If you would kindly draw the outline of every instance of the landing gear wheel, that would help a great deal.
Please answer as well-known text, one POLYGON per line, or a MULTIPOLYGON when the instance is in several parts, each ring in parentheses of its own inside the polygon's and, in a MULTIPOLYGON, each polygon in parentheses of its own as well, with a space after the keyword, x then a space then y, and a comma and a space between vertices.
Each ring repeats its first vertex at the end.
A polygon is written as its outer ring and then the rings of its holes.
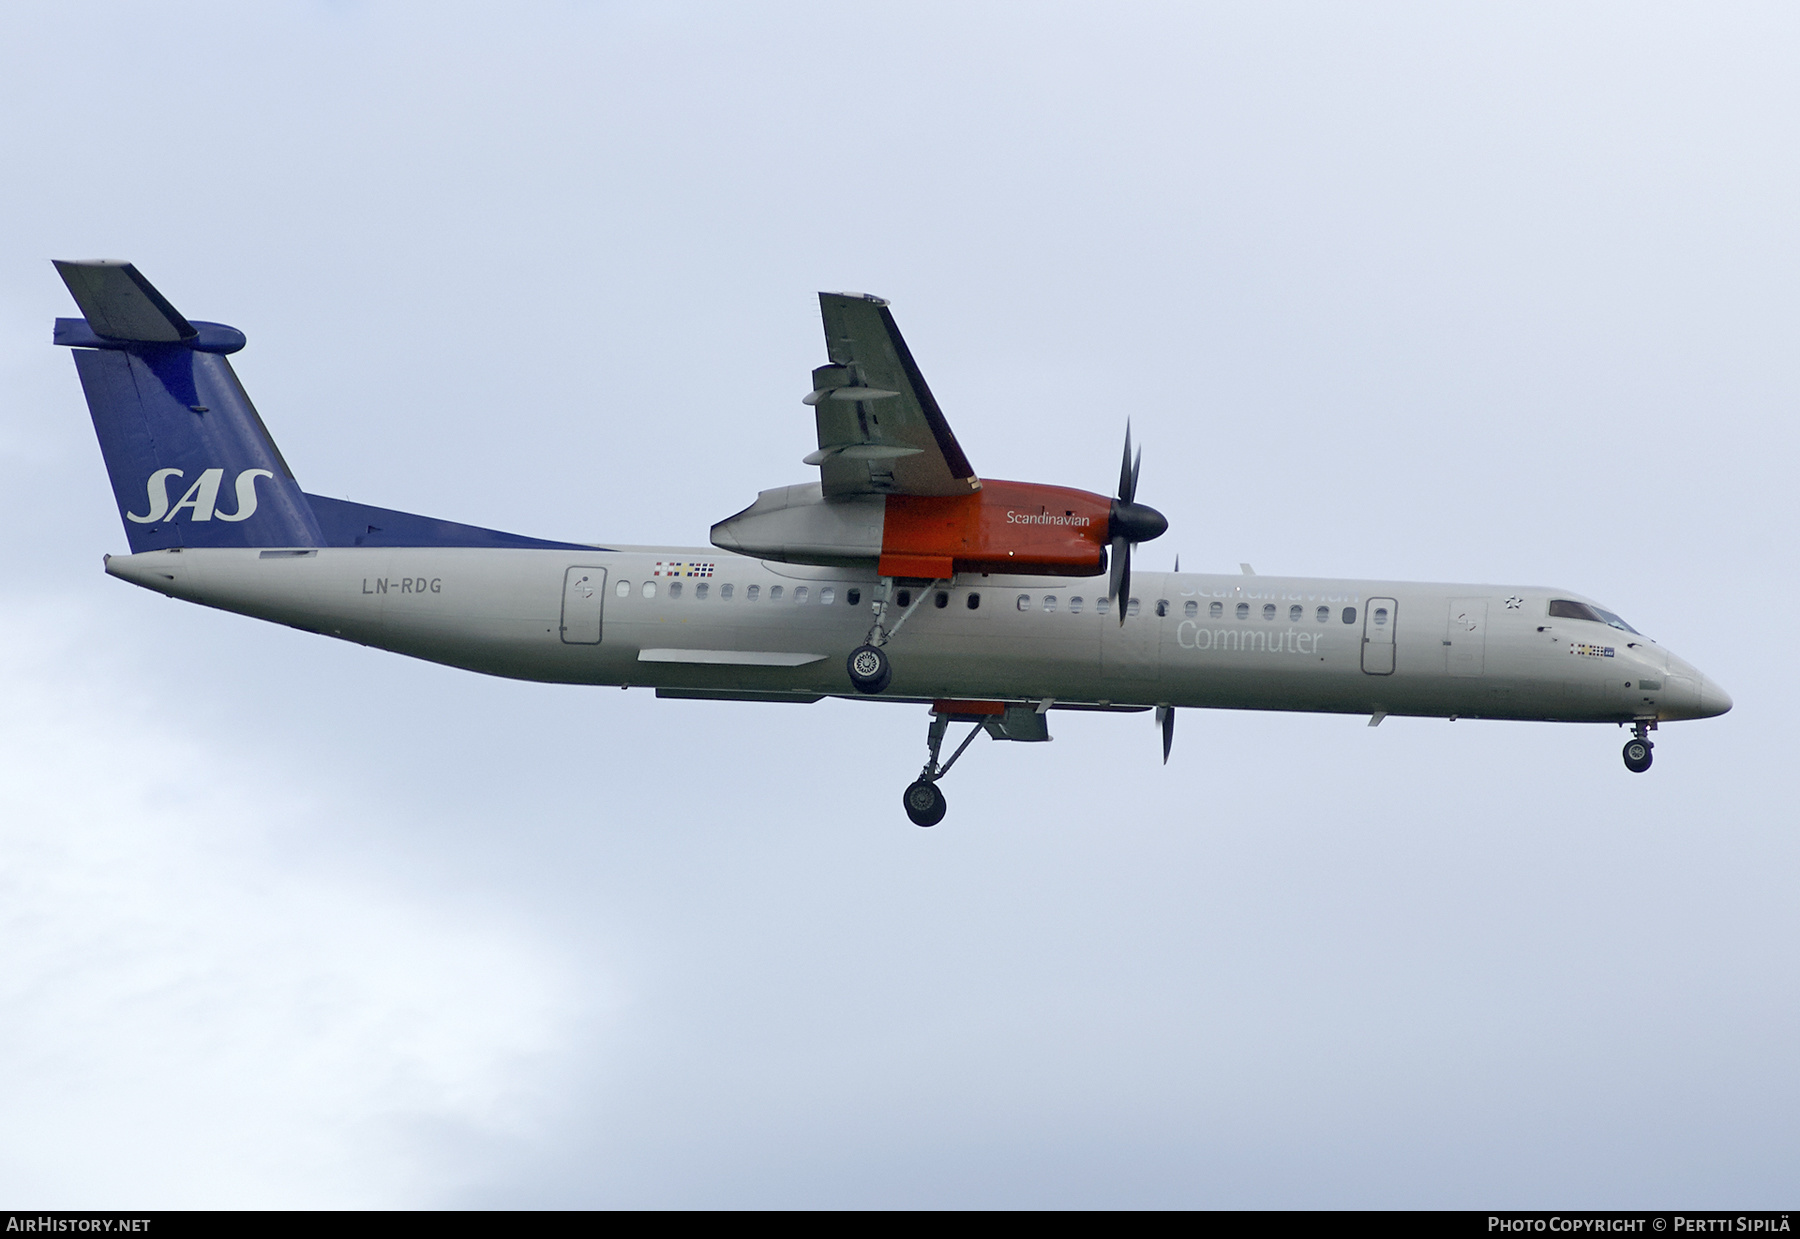
POLYGON ((919 780, 910 785, 903 794, 903 803, 908 816, 915 825, 922 827, 931 827, 940 822, 946 814, 947 804, 944 796, 935 783, 919 780))
POLYGON ((885 690, 891 680, 891 664, 884 652, 875 646, 865 644, 852 651, 847 660, 846 666, 849 678, 856 689, 863 694, 877 694, 885 690))
POLYGON ((1626 766, 1632 773, 1644 773, 1651 767, 1653 759, 1653 745, 1649 740, 1641 738, 1633 738, 1626 743, 1623 750, 1623 759, 1626 766))

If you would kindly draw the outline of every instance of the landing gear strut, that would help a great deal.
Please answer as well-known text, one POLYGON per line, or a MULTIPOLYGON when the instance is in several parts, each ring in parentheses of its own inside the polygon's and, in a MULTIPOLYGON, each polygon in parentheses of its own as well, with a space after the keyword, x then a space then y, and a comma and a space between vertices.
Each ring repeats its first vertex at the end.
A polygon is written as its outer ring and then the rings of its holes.
POLYGON ((941 747, 952 720, 948 714, 933 714, 928 734, 929 757, 918 779, 903 792, 903 804, 910 820, 920 827, 934 826, 943 819, 947 810, 946 798, 936 785, 984 728, 980 721, 975 722, 969 733, 947 762, 939 763, 941 747))
POLYGON ((1643 773, 1650 769, 1653 759, 1653 744, 1648 738, 1648 732, 1655 724, 1642 719, 1633 724, 1633 738, 1626 743, 1623 749, 1623 760, 1627 769, 1634 773, 1643 773))
POLYGON ((852 684, 859 693, 878 694, 888 687, 892 672, 891 662, 881 648, 895 635, 906 620, 939 585, 948 581, 934 581, 916 592, 891 628, 886 626, 890 598, 895 592, 893 578, 883 577, 876 586, 872 603, 874 618, 862 644, 852 651, 847 660, 846 669, 852 684))

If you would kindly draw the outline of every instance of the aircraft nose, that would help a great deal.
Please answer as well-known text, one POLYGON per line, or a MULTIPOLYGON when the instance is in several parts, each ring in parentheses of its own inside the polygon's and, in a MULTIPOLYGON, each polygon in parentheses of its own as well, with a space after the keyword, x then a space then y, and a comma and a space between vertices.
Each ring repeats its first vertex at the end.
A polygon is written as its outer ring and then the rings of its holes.
POLYGON ((1714 717, 1729 712, 1733 706, 1733 700, 1724 689, 1708 678, 1702 676, 1700 692, 1700 717, 1714 717))

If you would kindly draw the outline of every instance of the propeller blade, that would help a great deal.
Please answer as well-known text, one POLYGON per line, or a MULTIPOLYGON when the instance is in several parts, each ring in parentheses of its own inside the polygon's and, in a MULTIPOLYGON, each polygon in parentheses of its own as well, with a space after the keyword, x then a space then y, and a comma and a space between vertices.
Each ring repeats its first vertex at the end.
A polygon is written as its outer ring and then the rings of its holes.
POLYGON ((1130 425, 1128 421, 1125 439, 1125 444, 1118 487, 1118 497, 1125 502, 1131 502, 1135 493, 1135 471, 1132 465, 1132 451, 1130 425))
POLYGON ((1130 585, 1130 564, 1132 543, 1122 537, 1115 537, 1112 543, 1111 586, 1121 627, 1126 616, 1130 585))
POLYGON ((1174 731, 1175 711, 1172 706, 1157 706, 1156 711, 1156 717, 1162 733, 1163 764, 1167 764, 1172 747, 1174 731))
POLYGON ((1111 568, 1108 598, 1117 599, 1119 622, 1122 626, 1128 610, 1130 594, 1130 554, 1138 542, 1160 536, 1167 528, 1167 519, 1154 509, 1134 503, 1143 458, 1141 448, 1134 452, 1128 419, 1117 499, 1112 503, 1109 518, 1109 535, 1111 550, 1111 568))

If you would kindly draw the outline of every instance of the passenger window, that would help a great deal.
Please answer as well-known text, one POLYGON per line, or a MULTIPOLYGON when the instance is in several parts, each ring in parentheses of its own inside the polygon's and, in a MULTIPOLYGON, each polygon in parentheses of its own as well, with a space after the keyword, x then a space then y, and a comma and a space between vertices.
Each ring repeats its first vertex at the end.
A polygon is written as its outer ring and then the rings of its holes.
POLYGON ((1126 612, 1128 617, 1138 615, 1140 610, 1140 600, 1133 598, 1128 601, 1126 612))
POLYGON ((850 606, 859 606, 861 598, 860 590, 856 588, 850 588, 846 594, 846 604, 850 606))
POLYGON ((1247 620, 1249 616, 1249 603, 1241 602, 1236 605, 1236 618, 1241 621, 1247 620))
POLYGON ((1155 613, 1158 618, 1165 617, 1169 614, 1169 604, 1168 600, 1158 600, 1155 605, 1155 613))
POLYGON ((646 581, 642 588, 642 596, 647 599, 651 599, 655 597, 657 592, 657 586, 655 581, 646 581))
POLYGON ((1020 594, 1017 598, 1016 606, 1019 611, 1024 612, 1030 610, 1031 606, 1031 596, 1027 594, 1020 594))
POLYGON ((681 597, 683 590, 683 584, 679 581, 672 581, 669 586, 669 597, 673 599, 681 597))
POLYGON ((1263 605, 1262 612, 1264 621, 1273 621, 1276 617, 1277 607, 1271 603, 1263 605))
POLYGON ((1095 612, 1099 615, 1105 615, 1109 613, 1111 604, 1110 598, 1106 597, 1098 597, 1095 601, 1095 612))
POLYGON ((1303 613, 1303 608, 1299 605, 1290 606, 1289 617, 1290 622, 1298 622, 1302 619, 1303 613))
POLYGON ((622 598, 629 597, 632 591, 631 582, 624 580, 620 580, 617 585, 615 591, 616 595, 622 598))
POLYGON ((1068 610, 1070 614, 1079 614, 1083 611, 1084 599, 1080 596, 1074 596, 1069 599, 1068 610))
POLYGON ((1184 614, 1186 618, 1193 619, 1197 617, 1198 613, 1198 601, 1190 600, 1184 604, 1184 614))
POLYGON ((831 587, 825 587, 821 589, 819 600, 820 605, 833 605, 835 598, 835 590, 831 587))
POLYGON ((723 601, 728 601, 732 600, 734 593, 734 585, 731 583, 726 583, 721 586, 721 592, 720 596, 723 601))
POLYGON ((780 585, 771 586, 768 597, 772 603, 780 601, 783 596, 784 591, 784 587, 780 585))
POLYGON ((1056 611, 1057 607, 1057 598, 1053 595, 1047 595, 1043 597, 1043 610, 1047 613, 1052 613, 1056 611))
POLYGON ((759 600, 760 589, 760 585, 753 584, 747 588, 746 595, 746 600, 753 603, 759 600))
POLYGON ((798 605, 802 605, 807 602, 809 594, 809 587, 803 586, 795 588, 794 597, 794 602, 798 605))
POLYGON ((980 602, 980 593, 972 592, 966 597, 966 605, 968 610, 975 610, 979 608, 980 602))
POLYGON ((911 591, 906 589, 898 590, 896 598, 896 603, 900 608, 905 608, 911 605, 912 598, 911 591))
POLYGON ((949 595, 946 591, 938 591, 935 596, 934 601, 935 608, 942 609, 948 607, 949 595))
POLYGON ((1378 626, 1383 626, 1388 622, 1389 614, 1388 609, 1384 607, 1377 607, 1373 613, 1373 622, 1378 626))
POLYGON ((1342 612, 1342 622, 1346 625, 1352 625, 1356 622, 1357 616, 1356 608, 1352 607, 1345 607, 1342 612))
POLYGON ((709 584, 705 582, 701 582, 696 585, 695 590, 695 596, 696 600, 704 600, 709 596, 710 588, 709 584))
POLYGON ((1212 601, 1209 605, 1209 618, 1214 619, 1221 619, 1223 614, 1223 604, 1219 601, 1212 601))
POLYGON ((1320 623, 1325 623, 1329 621, 1330 612, 1328 606, 1319 606, 1316 612, 1316 620, 1320 623))

